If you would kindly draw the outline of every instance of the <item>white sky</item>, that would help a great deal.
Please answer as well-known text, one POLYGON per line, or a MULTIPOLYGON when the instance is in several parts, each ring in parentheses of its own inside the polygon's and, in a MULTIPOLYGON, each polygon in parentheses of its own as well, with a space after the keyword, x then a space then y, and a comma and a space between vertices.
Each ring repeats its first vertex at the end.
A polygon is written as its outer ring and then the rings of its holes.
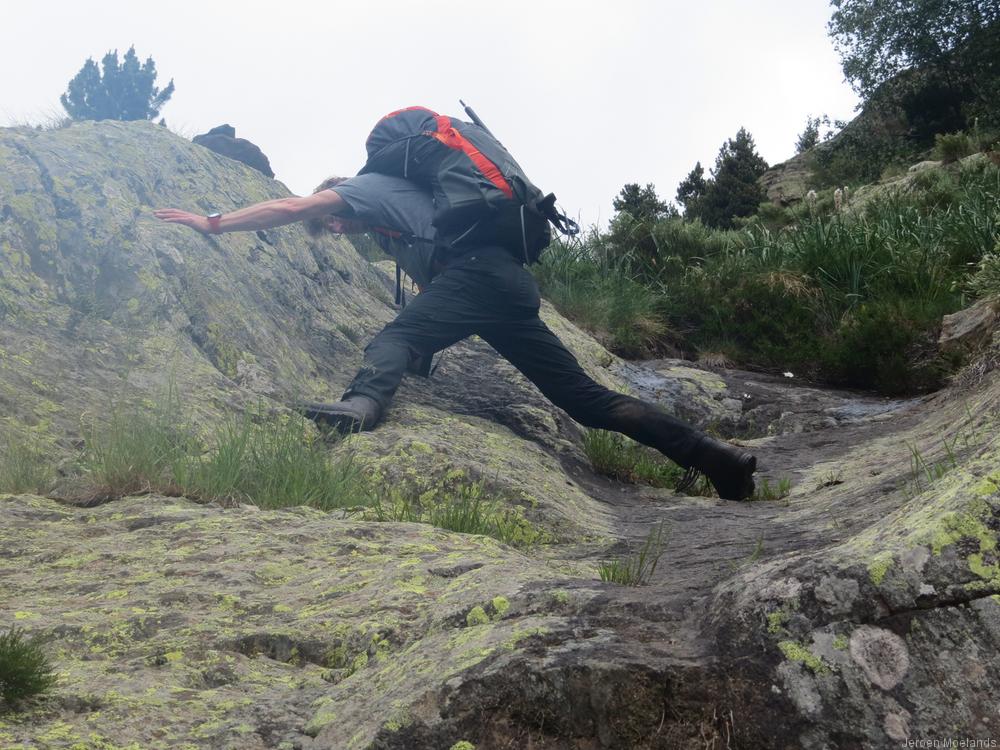
POLYGON ((364 162, 364 141, 375 120, 393 109, 418 104, 465 119, 457 99, 470 103, 539 187, 556 193, 563 208, 587 223, 605 223, 612 213, 611 201, 626 182, 655 183, 660 197, 673 200, 677 185, 699 159, 708 170, 722 143, 744 125, 752 134, 763 157, 772 164, 789 158, 809 113, 851 119, 857 99, 844 80, 825 25, 831 13, 829 0, 615 0, 598 2, 561 0, 428 0, 276 1, 104 0, 98 3, 41 0, 5 4, 0 27, 0 125, 41 121, 62 113, 58 98, 86 59, 134 44, 140 58, 154 57, 162 87, 173 77, 177 90, 162 112, 172 130, 189 137, 226 122, 263 149, 277 175, 293 192, 303 194, 329 174, 353 174, 364 162))

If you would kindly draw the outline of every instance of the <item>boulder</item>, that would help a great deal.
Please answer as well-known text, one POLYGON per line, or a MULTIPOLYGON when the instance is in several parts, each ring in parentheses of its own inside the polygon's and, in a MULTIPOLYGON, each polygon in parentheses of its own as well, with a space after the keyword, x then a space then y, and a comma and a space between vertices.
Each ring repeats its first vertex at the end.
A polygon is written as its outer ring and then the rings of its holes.
POLYGON ((192 139, 194 143, 205 147, 219 154, 243 163, 269 177, 274 178, 274 173, 270 166, 268 158, 264 155, 260 148, 248 140, 235 137, 235 128, 227 124, 216 127, 204 134, 197 135, 192 139))
POLYGON ((1000 317, 997 300, 982 299, 965 309, 943 317, 938 344, 943 352, 967 356, 975 353, 990 343, 1000 317))

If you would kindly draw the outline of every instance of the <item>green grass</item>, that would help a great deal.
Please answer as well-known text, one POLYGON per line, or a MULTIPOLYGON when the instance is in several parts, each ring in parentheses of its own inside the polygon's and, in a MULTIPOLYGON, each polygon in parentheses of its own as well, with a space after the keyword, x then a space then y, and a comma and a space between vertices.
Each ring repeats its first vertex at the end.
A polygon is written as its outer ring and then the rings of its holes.
POLYGON ((638 586, 647 584, 655 571, 658 563, 664 552, 666 543, 664 522, 663 521, 651 530, 641 548, 637 551, 629 554, 622 558, 617 558, 601 562, 598 567, 598 574, 602 581, 628 586, 638 586))
POLYGON ((751 501, 777 501, 785 498, 791 493, 791 480, 788 478, 782 478, 772 485, 768 479, 763 479, 757 483, 754 493, 749 499, 751 501))
POLYGON ((507 506, 499 498, 487 496, 485 480, 473 482, 443 483, 430 489, 421 489, 416 487, 391 489, 376 500, 364 516, 379 521, 425 523, 447 531, 487 536, 516 547, 531 547, 546 540, 546 534, 527 521, 520 508, 507 506))
POLYGON ((302 505, 328 510, 370 505, 373 500, 361 468, 350 451, 331 458, 328 444, 321 440, 309 422, 299 415, 267 417, 262 420, 250 412, 228 420, 215 434, 212 449, 203 455, 186 457, 180 470, 173 473, 184 493, 207 499, 247 500, 263 508, 278 508, 302 505))
POLYGON ((693 356, 701 352, 718 352, 738 365, 768 371, 791 370, 807 378, 891 394, 922 392, 939 387, 957 363, 940 355, 935 344, 941 316, 967 305, 966 288, 985 297, 1000 289, 998 265, 990 256, 1000 244, 1000 169, 985 159, 970 164, 918 173, 907 192, 887 192, 848 212, 793 209, 780 217, 769 214, 748 222, 740 231, 716 232, 675 218, 644 225, 614 223, 606 233, 594 230, 575 246, 558 245, 548 250, 538 270, 539 285, 561 312, 597 334, 614 350, 634 355, 677 348, 693 356), (639 325, 629 328, 630 315, 639 325))
POLYGON ((42 646, 42 640, 37 637, 28 637, 23 630, 13 628, 0 635, 0 704, 12 707, 21 701, 43 694, 52 688, 56 681, 55 675, 42 646))
POLYGON ((619 481, 665 488, 674 488, 685 472, 681 467, 655 452, 616 432, 594 429, 589 429, 584 433, 583 448, 595 472, 608 476, 619 481))
POLYGON ((662 342, 669 338, 669 328, 660 308, 662 303, 655 288, 644 282, 633 268, 631 256, 616 256, 599 233, 593 231, 585 241, 569 243, 557 241, 543 255, 542 262, 533 269, 546 298, 552 302, 560 312, 584 327, 613 352, 626 357, 652 356, 662 349, 662 342))
POLYGON ((342 451, 335 457, 309 421, 298 415, 264 415, 261 410, 232 417, 203 438, 186 419, 178 397, 172 392, 155 405, 136 404, 113 407, 109 420, 88 430, 82 462, 93 496, 112 498, 143 492, 183 495, 208 501, 246 501, 268 508, 308 505, 325 510, 363 506, 372 503, 371 489, 351 451, 342 451))
POLYGON ((9 434, 0 443, 0 492, 13 493, 27 493, 42 494, 52 487, 55 477, 55 468, 48 452, 42 443, 37 438, 27 438, 17 439, 9 434))

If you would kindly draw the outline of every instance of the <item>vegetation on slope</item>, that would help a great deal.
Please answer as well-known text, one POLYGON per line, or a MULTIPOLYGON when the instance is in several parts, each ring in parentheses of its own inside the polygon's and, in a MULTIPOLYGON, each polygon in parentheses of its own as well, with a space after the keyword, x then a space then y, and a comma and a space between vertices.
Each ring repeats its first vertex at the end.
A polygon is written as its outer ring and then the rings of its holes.
POLYGON ((674 217, 639 220, 620 212, 607 232, 593 230, 580 242, 551 247, 537 271, 544 293, 562 313, 579 321, 619 354, 634 356, 680 350, 692 356, 718 354, 746 367, 795 373, 841 385, 901 393, 934 389, 955 363, 941 359, 934 346, 941 316, 963 307, 971 290, 982 295, 996 264, 989 258, 1000 250, 1000 168, 983 157, 915 176, 906 190, 886 190, 850 211, 824 211, 820 204, 784 209, 771 205, 736 230, 720 231, 674 217))

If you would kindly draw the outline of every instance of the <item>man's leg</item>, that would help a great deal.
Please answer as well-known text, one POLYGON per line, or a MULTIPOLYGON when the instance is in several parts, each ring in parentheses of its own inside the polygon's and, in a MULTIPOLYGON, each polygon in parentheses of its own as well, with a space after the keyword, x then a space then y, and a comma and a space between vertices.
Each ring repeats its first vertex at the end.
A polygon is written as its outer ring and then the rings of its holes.
POLYGON ((565 411, 576 421, 584 426, 620 432, 642 443, 656 448, 676 462, 686 467, 691 465, 692 453, 702 435, 694 428, 654 405, 604 387, 587 375, 574 356, 539 318, 511 322, 480 334, 496 350, 522 372, 554 404, 565 411))
POLYGON ((708 437, 696 429, 654 405, 609 389, 597 383, 585 373, 573 355, 539 318, 511 321, 477 332, 540 389, 547 398, 584 426, 617 431, 656 449, 685 468, 693 467, 705 473, 723 498, 737 500, 748 498, 754 488, 752 476, 756 468, 756 459, 751 455, 708 437))
POLYGON ((538 306, 537 290, 531 277, 502 250, 487 248, 480 252, 472 252, 454 261, 366 346, 363 366, 344 394, 345 399, 357 395, 375 400, 382 411, 388 406, 408 366, 418 358, 426 358, 485 327, 504 323, 507 319, 529 317, 538 306))

